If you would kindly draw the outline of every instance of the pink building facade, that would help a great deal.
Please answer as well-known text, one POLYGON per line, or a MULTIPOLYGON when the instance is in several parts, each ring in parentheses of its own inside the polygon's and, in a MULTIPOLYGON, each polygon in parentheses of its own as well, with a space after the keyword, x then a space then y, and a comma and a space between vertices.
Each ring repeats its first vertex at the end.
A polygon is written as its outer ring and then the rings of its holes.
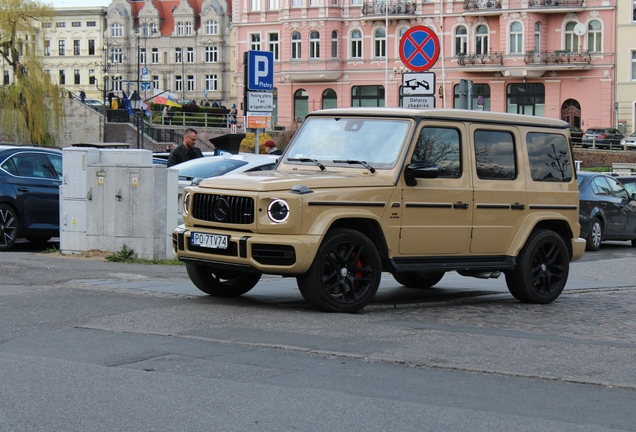
POLYGON ((461 79, 472 80, 473 109, 518 113, 563 119, 585 130, 589 127, 610 127, 615 125, 614 95, 616 10, 614 0, 475 0, 434 2, 338 0, 236 0, 233 5, 233 27, 236 37, 236 79, 238 100, 243 101, 243 52, 250 50, 273 51, 275 61, 275 99, 274 124, 289 126, 299 121, 309 112, 322 108, 361 106, 401 106, 402 73, 407 72, 399 54, 400 39, 406 30, 417 25, 430 27, 440 39, 441 55, 430 71, 436 75, 436 107, 459 108, 459 84, 461 79))

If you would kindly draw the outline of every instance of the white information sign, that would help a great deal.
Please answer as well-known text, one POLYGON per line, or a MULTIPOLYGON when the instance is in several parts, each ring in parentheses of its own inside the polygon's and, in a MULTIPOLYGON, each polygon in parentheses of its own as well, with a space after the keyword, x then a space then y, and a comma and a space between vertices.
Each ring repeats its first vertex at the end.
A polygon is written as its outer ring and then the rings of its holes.
POLYGON ((435 73, 431 72, 420 72, 416 73, 404 73, 402 76, 402 89, 403 95, 435 95, 436 91, 435 84, 435 73))
POLYGON ((258 92, 248 91, 248 111, 257 112, 272 112, 274 107, 273 104, 273 92, 258 92))
POLYGON ((402 96, 402 106, 405 108, 416 108, 420 109, 425 108, 435 108, 435 96, 402 96))

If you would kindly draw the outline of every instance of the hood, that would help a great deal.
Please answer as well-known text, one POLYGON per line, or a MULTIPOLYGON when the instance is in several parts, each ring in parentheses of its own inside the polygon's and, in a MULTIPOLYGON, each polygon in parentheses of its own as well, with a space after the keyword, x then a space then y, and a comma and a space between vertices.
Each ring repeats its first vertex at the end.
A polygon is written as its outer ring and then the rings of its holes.
POLYGON ((394 185, 394 174, 390 171, 383 172, 380 176, 378 170, 373 175, 362 171, 348 172, 318 171, 311 170, 285 171, 271 170, 269 171, 250 172, 238 174, 232 174, 206 179, 199 183, 200 188, 208 188, 247 191, 279 191, 290 190, 293 186, 302 185, 311 189, 324 188, 380 187, 384 186, 388 187, 394 185))

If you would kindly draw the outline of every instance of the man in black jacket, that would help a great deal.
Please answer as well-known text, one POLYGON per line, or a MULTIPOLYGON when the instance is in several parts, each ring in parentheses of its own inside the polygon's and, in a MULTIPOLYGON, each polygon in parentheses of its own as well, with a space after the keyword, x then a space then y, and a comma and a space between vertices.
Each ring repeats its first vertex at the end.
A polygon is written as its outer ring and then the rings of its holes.
POLYGON ((203 157, 201 150, 195 146, 197 138, 197 132, 193 129, 187 129, 184 135, 182 144, 172 149, 172 150, 169 156, 167 166, 170 167, 186 161, 198 158, 203 157))

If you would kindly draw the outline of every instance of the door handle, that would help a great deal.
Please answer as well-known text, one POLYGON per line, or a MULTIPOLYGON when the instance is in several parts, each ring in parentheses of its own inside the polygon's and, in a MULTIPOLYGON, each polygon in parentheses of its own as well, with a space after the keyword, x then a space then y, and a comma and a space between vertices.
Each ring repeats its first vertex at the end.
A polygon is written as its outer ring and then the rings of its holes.
POLYGON ((512 210, 523 210, 525 209, 525 205, 516 203, 514 204, 512 204, 511 207, 512 210))
POLYGON ((28 188, 24 187, 18 187, 18 191, 23 192, 28 192, 29 190, 28 188))
POLYGON ((453 206, 453 208, 458 209, 468 209, 469 207, 470 206, 466 203, 464 203, 458 202, 460 203, 455 203, 453 206))

